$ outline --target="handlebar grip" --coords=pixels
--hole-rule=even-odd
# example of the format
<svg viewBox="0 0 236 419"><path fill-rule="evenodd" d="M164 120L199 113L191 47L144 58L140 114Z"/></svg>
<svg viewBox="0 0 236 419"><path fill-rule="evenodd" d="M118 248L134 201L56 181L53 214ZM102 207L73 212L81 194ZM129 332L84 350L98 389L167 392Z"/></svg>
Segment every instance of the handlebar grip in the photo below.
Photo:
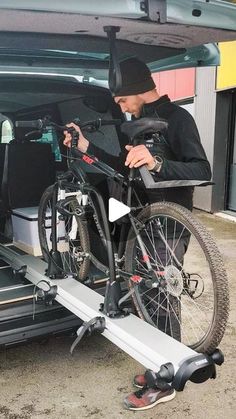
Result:
<svg viewBox="0 0 236 419"><path fill-rule="evenodd" d="M43 121L40 119L36 120L34 120L28 121L29 120L19 121L15 121L15 127L18 128L35 128L39 130L43 128Z"/></svg>

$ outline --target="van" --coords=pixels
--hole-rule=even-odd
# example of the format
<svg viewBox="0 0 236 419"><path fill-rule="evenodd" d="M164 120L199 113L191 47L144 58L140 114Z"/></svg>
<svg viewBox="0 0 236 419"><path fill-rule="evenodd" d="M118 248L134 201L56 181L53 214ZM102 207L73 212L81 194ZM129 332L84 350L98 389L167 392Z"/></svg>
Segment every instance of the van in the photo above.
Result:
<svg viewBox="0 0 236 419"><path fill-rule="evenodd" d="M2 0L0 6L0 197L0 242L21 252L41 258L37 240L37 208L44 189L54 181L56 174L66 170L66 151L60 135L52 129L38 137L27 138L27 132L16 128L15 121L39 119L47 116L62 126L78 117L82 120L101 118L125 118L114 104L108 88L109 72L117 75L113 54L120 60L134 55L146 62L152 72L183 68L215 66L220 62L218 42L236 40L236 6L234 2L214 0L210 2L181 0L177 2L172 0L156 1L151 0L139 1L122 0L115 2L107 0L85 2L70 0L63 2ZM35 287L25 279L23 267L18 271L0 258L0 346L7 346L57 333L74 333L82 322L58 303L50 304L34 304ZM106 130L106 135L90 133L92 140L105 150L116 155L125 143L125 139L117 129ZM102 185L102 180L95 176L94 181ZM36 165L42 176L38 177L35 171ZM26 239L19 235L19 231L26 233ZM97 292L105 293L102 286Z"/></svg>

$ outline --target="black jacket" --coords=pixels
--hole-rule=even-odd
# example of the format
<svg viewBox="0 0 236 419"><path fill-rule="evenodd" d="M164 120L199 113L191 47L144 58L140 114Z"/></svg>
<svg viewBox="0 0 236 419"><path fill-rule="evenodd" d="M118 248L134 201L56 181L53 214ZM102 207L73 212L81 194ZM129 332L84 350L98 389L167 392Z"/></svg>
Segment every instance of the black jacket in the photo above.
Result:
<svg viewBox="0 0 236 419"><path fill-rule="evenodd" d="M210 166L203 148L201 144L199 134L194 120L190 114L184 109L172 103L167 95L160 97L157 101L144 105L141 117L155 117L165 119L168 123L168 129L166 135L155 135L145 138L145 144L152 155L160 155L163 159L163 164L159 173L155 174L155 181L162 180L210 180L211 176L211 171ZM164 200L178 203L192 210L192 205L193 187L183 187L167 189L145 190L143 184L139 183L138 188L139 195L143 203L148 202L152 203L160 200ZM127 172L124 162L126 158L127 152L123 147L118 158L107 153L90 143L88 153L94 155L108 164L123 174Z"/></svg>

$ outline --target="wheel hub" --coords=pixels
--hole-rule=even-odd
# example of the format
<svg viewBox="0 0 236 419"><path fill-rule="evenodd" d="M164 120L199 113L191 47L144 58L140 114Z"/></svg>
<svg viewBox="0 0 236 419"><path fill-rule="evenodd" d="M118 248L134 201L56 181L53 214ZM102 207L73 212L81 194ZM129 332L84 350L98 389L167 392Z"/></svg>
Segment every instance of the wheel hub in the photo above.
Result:
<svg viewBox="0 0 236 419"><path fill-rule="evenodd" d="M183 290L183 278L180 270L173 266L174 265L170 265L165 268L165 278L167 286L167 292L176 297L178 297L182 294Z"/></svg>

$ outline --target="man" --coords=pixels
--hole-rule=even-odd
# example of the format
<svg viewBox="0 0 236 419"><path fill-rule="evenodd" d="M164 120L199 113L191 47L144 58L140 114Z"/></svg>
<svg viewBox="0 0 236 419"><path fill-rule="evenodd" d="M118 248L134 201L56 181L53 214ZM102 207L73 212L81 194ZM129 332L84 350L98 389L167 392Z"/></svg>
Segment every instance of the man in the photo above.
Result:
<svg viewBox="0 0 236 419"><path fill-rule="evenodd" d="M194 120L187 111L171 102L167 95L160 97L157 91L149 69L144 63L135 58L130 58L120 63L122 85L119 91L113 94L115 102L119 105L122 111L132 114L132 118L153 117L164 119L169 123L166 135L154 134L141 144L134 147L130 145L125 146L126 151L122 149L119 157L112 156L90 143L81 133L78 146L80 150L96 156L117 169L124 164L128 168L137 168L144 165L150 170L155 180L179 180L183 179L210 180L211 176L211 170L201 143L198 131ZM134 386L142 389L127 396L124 401L126 408L132 410L146 410L162 402L169 401L175 397L175 389L161 390L157 388L148 388L144 374L134 377ZM161 200L175 202L191 210L193 206L193 187L187 187L152 190L147 191L140 185L140 195L142 201L151 203ZM183 238L182 257L187 249L188 238ZM69 146L71 139L70 134L66 134L64 144ZM75 127L79 130L74 124L68 124Z"/></svg>

